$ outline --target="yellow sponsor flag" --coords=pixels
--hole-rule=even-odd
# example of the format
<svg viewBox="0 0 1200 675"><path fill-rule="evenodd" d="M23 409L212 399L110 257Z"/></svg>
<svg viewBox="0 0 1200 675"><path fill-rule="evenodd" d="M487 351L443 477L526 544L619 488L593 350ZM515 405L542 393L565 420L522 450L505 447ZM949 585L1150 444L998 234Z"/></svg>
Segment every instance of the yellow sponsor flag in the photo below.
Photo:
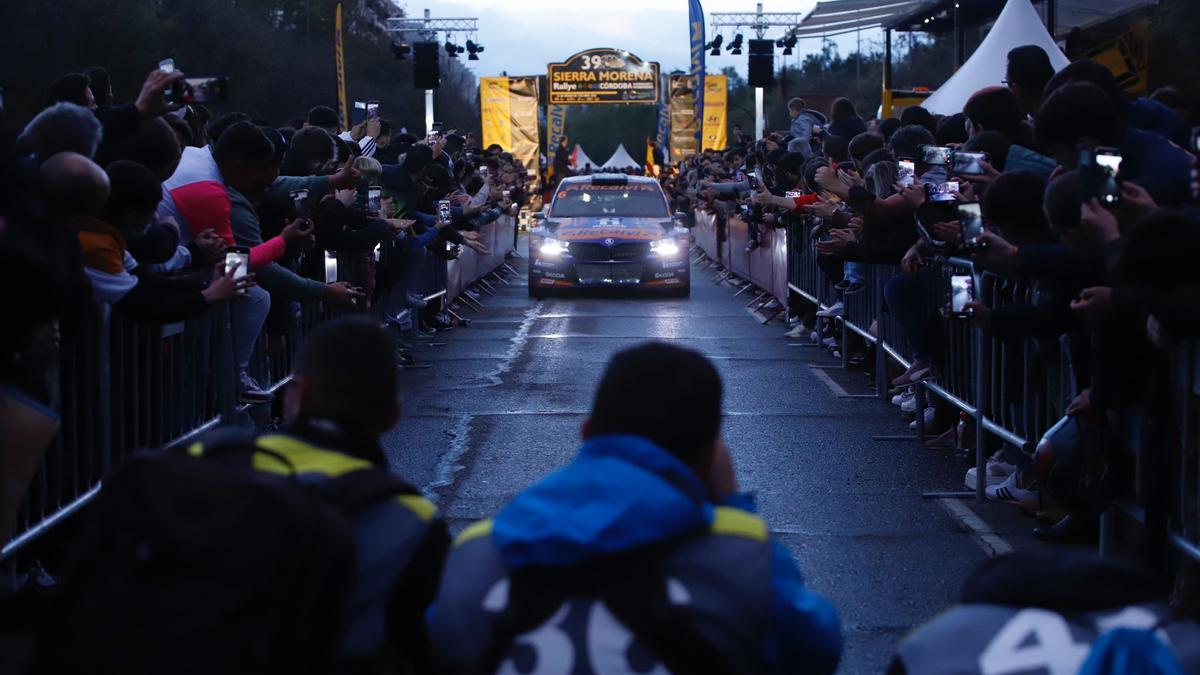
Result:
<svg viewBox="0 0 1200 675"><path fill-rule="evenodd" d="M339 2L336 7L335 24L335 58L339 120L342 129L349 129L349 121L348 104L346 92L345 69L343 49L342 18L342 3Z"/></svg>
<svg viewBox="0 0 1200 675"><path fill-rule="evenodd" d="M507 150L511 148L511 119L508 77L486 77L480 79L481 119L483 148L496 144Z"/></svg>
<svg viewBox="0 0 1200 675"><path fill-rule="evenodd" d="M703 135L703 150L723 150L727 147L728 93L728 78L723 75L705 75L705 91L703 100L704 108L704 117L702 129Z"/></svg>
<svg viewBox="0 0 1200 675"><path fill-rule="evenodd" d="M538 126L538 97L536 77L494 77L480 79L481 122L484 148L497 144L521 162L529 175L534 176L539 169L540 136Z"/></svg>
<svg viewBox="0 0 1200 675"><path fill-rule="evenodd" d="M694 94L691 87L691 76L681 74L669 76L670 161L674 163L696 154L696 128L694 116Z"/></svg>
<svg viewBox="0 0 1200 675"><path fill-rule="evenodd" d="M541 146L538 119L539 108L537 78L533 76L526 77L509 77L510 138L510 143L506 148L513 154L514 158L521 161L530 177L537 176L540 169L539 155Z"/></svg>

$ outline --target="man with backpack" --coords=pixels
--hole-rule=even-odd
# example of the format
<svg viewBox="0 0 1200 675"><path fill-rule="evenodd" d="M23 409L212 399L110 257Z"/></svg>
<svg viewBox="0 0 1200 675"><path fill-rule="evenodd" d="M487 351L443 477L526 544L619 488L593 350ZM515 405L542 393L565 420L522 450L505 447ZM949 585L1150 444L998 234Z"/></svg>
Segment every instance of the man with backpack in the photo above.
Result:
<svg viewBox="0 0 1200 675"><path fill-rule="evenodd" d="M377 324L363 319L334 320L315 331L302 346L285 403L285 426L261 435L235 428L221 430L184 449L140 454L128 460L104 486L78 569L67 579L39 647L39 672L138 673L307 673L426 672L423 616L437 586L450 536L432 504L390 470L378 440L400 418L393 342Z"/></svg>
<svg viewBox="0 0 1200 675"><path fill-rule="evenodd" d="M711 362L697 352L652 342L620 352L611 361L600 384L591 415L583 426L584 444L575 460L520 494L492 519L469 526L456 540L428 621L433 661L446 673L534 672L545 673L833 673L841 655L842 639L837 613L827 601L807 590L787 549L769 538L766 523L752 513L753 498L737 493L729 452L720 436L722 382Z"/></svg>

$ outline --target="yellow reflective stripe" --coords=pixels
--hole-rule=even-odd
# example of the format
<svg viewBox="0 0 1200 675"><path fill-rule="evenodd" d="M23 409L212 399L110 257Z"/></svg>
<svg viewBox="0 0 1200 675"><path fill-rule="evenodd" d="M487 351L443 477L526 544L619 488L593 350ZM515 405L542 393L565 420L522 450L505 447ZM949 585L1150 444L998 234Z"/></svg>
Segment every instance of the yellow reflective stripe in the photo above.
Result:
<svg viewBox="0 0 1200 675"><path fill-rule="evenodd" d="M767 541L767 527L765 521L753 514L737 508L721 506L715 506L714 511L714 516L710 531L714 534L737 536L762 541Z"/></svg>
<svg viewBox="0 0 1200 675"><path fill-rule="evenodd" d="M469 526L458 535L454 542L454 546L460 546L472 540L492 534L493 522L490 518L476 522Z"/></svg>
<svg viewBox="0 0 1200 675"><path fill-rule="evenodd" d="M284 455L291 463L296 473L317 473L331 477L338 476L353 471L372 467L370 462L308 444L290 436L280 434L259 437L255 442L258 447ZM289 473L293 469L279 459L266 453L255 453L252 464L256 470L275 473Z"/></svg>
<svg viewBox="0 0 1200 675"><path fill-rule="evenodd" d="M400 495L396 499L399 503L403 505L424 521L430 521L436 513L436 506L428 500L418 495Z"/></svg>

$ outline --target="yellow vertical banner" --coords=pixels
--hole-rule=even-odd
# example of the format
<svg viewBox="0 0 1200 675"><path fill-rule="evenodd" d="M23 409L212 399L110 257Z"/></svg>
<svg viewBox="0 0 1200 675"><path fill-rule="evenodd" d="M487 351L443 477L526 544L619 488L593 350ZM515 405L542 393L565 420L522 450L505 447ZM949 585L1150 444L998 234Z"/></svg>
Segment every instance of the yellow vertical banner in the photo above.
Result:
<svg viewBox="0 0 1200 675"><path fill-rule="evenodd" d="M506 149L511 148L511 120L508 77L480 77L480 91L482 138L483 147L486 148L494 144Z"/></svg>
<svg viewBox="0 0 1200 675"><path fill-rule="evenodd" d="M536 176L539 168L540 136L538 126L538 100L537 77L502 77L480 78L480 97L483 146L498 145L522 162L529 175Z"/></svg>
<svg viewBox="0 0 1200 675"><path fill-rule="evenodd" d="M704 113L703 128L703 150L723 150L727 147L728 91L727 77L723 75L705 75L705 91L703 101Z"/></svg>
<svg viewBox="0 0 1200 675"><path fill-rule="evenodd" d="M694 107L695 99L691 84L692 80L689 75L673 74L669 78L670 160L673 163L686 159L696 153L696 124Z"/></svg>
<svg viewBox="0 0 1200 675"><path fill-rule="evenodd" d="M541 149L539 126L539 109L537 76L509 77L509 99L511 122L511 142L508 148L515 158L521 161L530 177L536 177L540 170L539 154Z"/></svg>
<svg viewBox="0 0 1200 675"><path fill-rule="evenodd" d="M342 3L340 2L336 5L335 26L335 54L337 89L339 121L342 129L349 129L349 120L348 103L346 93L345 70L344 64L343 41Z"/></svg>

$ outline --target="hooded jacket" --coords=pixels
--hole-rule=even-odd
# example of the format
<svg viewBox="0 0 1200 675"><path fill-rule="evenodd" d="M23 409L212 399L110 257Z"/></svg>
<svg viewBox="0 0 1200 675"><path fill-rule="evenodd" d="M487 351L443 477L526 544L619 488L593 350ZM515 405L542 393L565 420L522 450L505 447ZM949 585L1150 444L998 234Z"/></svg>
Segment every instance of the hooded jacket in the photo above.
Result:
<svg viewBox="0 0 1200 675"><path fill-rule="evenodd" d="M777 672L831 673L835 670L842 650L841 626L835 610L827 600L805 589L799 570L783 544L767 539L765 523L751 514L755 506L750 495L735 495L725 507L709 502L704 485L692 470L673 455L644 438L628 435L605 435L586 441L573 461L523 492L498 512L490 526L490 537L508 569L515 571L534 566L568 566L670 540L698 530L723 531L719 521L738 521L761 528L761 537L769 547L770 589L768 631L756 636L762 643L756 648ZM439 597L429 616L434 651L455 660L454 651L463 649L446 625L459 616L461 594L447 591L459 579L452 554ZM458 546L486 531L490 523L484 520L460 535Z"/></svg>

